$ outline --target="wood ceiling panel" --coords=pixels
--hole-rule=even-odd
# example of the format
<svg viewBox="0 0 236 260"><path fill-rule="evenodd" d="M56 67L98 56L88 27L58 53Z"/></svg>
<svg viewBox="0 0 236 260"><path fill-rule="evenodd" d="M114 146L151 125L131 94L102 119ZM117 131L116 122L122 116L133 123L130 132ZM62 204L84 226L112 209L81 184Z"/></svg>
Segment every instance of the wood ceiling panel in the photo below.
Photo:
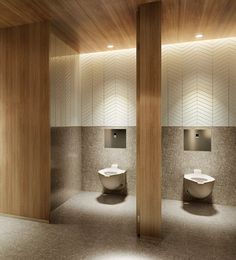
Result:
<svg viewBox="0 0 236 260"><path fill-rule="evenodd" d="M57 36L61 38L72 47L81 53L107 50L106 48L107 44L112 43L116 49L135 47L136 41L136 14L137 6L143 3L154 1L152 0L0 0L0 28L25 24L45 20L51 20L53 30ZM236 0L162 0L162 44L189 41L195 40L194 36L196 32L201 32L205 35L205 39L209 39L236 36Z"/></svg>
<svg viewBox="0 0 236 260"><path fill-rule="evenodd" d="M145 0L93 0L89 1L85 0L79 0L75 1L71 1L69 6L68 3L62 2L60 7L56 6L52 10L60 15L60 19L54 16L53 20L52 20L55 30L60 30L64 27L69 25L68 21L69 20L73 21L70 25L70 31L72 35L74 31L75 37L73 41L75 48L79 45L79 51L82 52L101 51L107 50L107 44L112 43L116 49L128 48L135 47L136 39L136 10L138 5L149 1ZM64 9L64 13L60 11ZM66 29L62 31L67 31Z"/></svg>
<svg viewBox="0 0 236 260"><path fill-rule="evenodd" d="M222 38L227 37L236 36L236 0L163 0L162 11L163 16L162 19L162 43L170 43L191 41L195 40L195 34L200 32L204 34L204 39L209 39Z"/></svg>
<svg viewBox="0 0 236 260"><path fill-rule="evenodd" d="M43 1L19 0L0 0L0 28L2 28L20 25L37 22L40 21L49 19L52 17L50 17L48 9L44 9L42 5Z"/></svg>

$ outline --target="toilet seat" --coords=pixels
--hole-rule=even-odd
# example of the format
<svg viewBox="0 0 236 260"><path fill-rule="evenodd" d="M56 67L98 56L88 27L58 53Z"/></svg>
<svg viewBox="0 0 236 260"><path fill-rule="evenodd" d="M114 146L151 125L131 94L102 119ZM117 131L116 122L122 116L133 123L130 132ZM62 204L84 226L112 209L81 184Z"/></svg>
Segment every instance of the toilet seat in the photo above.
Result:
<svg viewBox="0 0 236 260"><path fill-rule="evenodd" d="M189 174L185 174L184 177L184 178L190 181L196 182L196 183L200 184L204 184L206 183L215 181L215 179L214 178L210 176L205 174L200 174L193 173Z"/></svg>
<svg viewBox="0 0 236 260"><path fill-rule="evenodd" d="M125 173L127 171L114 167L110 168L105 168L98 171L98 173L104 175L102 176L108 177L121 174Z"/></svg>

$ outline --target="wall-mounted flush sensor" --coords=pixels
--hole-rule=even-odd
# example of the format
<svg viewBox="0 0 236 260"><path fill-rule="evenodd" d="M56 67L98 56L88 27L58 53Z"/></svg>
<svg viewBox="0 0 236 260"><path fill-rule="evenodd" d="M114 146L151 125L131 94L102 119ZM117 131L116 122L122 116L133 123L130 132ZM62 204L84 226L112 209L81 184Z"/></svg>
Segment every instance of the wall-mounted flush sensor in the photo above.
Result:
<svg viewBox="0 0 236 260"><path fill-rule="evenodd" d="M115 132L113 136L115 138L117 138L117 134Z"/></svg>
<svg viewBox="0 0 236 260"><path fill-rule="evenodd" d="M199 138L199 134L197 132L195 136L197 138Z"/></svg>

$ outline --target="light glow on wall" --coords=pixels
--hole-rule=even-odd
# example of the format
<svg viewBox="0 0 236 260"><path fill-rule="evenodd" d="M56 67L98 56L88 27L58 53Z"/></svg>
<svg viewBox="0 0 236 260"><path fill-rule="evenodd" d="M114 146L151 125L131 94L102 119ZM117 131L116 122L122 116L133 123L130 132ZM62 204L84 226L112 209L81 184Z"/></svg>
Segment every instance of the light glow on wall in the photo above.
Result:
<svg viewBox="0 0 236 260"><path fill-rule="evenodd" d="M236 38L226 38L214 40L200 41L167 45L162 46L162 124L166 126L236 126L236 78L235 74L236 68Z"/></svg>

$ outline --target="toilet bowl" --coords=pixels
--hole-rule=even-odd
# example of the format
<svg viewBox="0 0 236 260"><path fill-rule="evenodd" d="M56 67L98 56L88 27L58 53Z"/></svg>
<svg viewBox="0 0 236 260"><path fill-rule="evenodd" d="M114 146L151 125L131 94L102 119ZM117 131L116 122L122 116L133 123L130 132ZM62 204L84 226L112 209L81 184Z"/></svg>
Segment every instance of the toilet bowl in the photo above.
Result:
<svg viewBox="0 0 236 260"><path fill-rule="evenodd" d="M200 199L206 198L208 196L212 193L213 188L215 180L214 178L208 175L204 174L202 174L200 170L195 170L194 173L186 174L184 176L185 181L186 185L186 188L189 194L193 197Z"/></svg>
<svg viewBox="0 0 236 260"><path fill-rule="evenodd" d="M112 164L110 168L105 168L98 171L99 177L102 184L105 189L112 190L123 189L125 185L125 176L126 170L119 169L117 164Z"/></svg>

